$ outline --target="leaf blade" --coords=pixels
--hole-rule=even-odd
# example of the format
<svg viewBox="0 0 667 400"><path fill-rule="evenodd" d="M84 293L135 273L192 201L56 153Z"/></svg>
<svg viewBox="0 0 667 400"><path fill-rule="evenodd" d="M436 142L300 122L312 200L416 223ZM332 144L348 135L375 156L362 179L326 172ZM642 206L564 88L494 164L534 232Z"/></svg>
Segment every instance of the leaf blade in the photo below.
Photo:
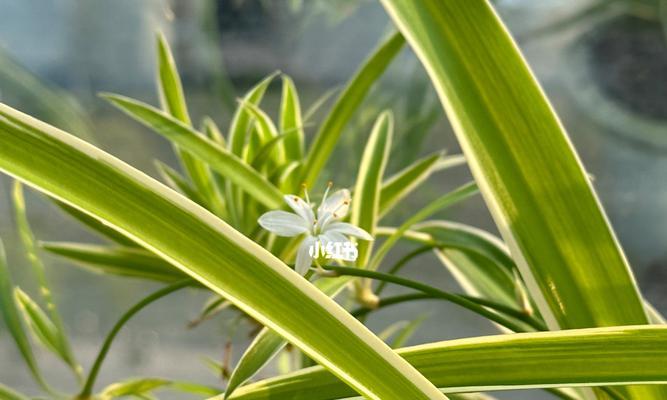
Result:
<svg viewBox="0 0 667 400"><path fill-rule="evenodd" d="M146 104L123 96L111 95L104 95L110 102L129 115L171 140L187 149L201 159L206 161L208 165L229 180L255 197L269 208L279 208L282 204L282 194L262 176L238 158L210 140L196 133L192 129L169 116Z"/></svg>
<svg viewBox="0 0 667 400"><path fill-rule="evenodd" d="M592 386L667 382L667 364L663 363L667 347L658 343L667 343L667 328L652 326L629 326L627 327L595 328L548 332L501 335L453 340L399 349L398 352L436 385L449 393L472 391L510 390L534 388ZM253 383L239 388L231 398L235 400L276 399L282 398L319 400L348 397L354 394L321 367L315 367Z"/></svg>
<svg viewBox="0 0 667 400"><path fill-rule="evenodd" d="M373 127L362 156L355 187L355 198L352 205L351 220L352 224L364 230L373 236L376 228L380 206L381 186L391 147L393 132L393 116L388 110L379 115ZM363 266L367 265L372 251L373 241L359 241L358 246L358 253L357 264Z"/></svg>
<svg viewBox="0 0 667 400"><path fill-rule="evenodd" d="M329 158L343 130L363 100L373 84L384 71L403 46L404 40L400 34L395 33L382 44L378 48L371 57L367 59L339 96L317 133L313 142L308 150L304 164L302 180L308 187L312 187L320 172Z"/></svg>
<svg viewBox="0 0 667 400"><path fill-rule="evenodd" d="M63 132L29 117L4 105L0 105L0 169L42 191L96 216L229 300L261 323L273 329L344 380L362 394L371 398L390 398L397 395L405 398L424 399L440 399L445 397L402 359L338 305L266 250L202 208L117 159ZM317 325L310 323L317 318ZM367 365L375 365L371 371Z"/></svg>

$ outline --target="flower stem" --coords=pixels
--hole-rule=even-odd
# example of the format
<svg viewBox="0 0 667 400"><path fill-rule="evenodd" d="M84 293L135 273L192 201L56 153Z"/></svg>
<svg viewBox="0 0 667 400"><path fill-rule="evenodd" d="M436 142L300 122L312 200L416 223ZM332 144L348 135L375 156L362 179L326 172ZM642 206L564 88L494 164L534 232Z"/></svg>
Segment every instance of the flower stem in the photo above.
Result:
<svg viewBox="0 0 667 400"><path fill-rule="evenodd" d="M90 399L95 382L102 364L109 350L114 339L125 324L136 314L141 310L153 302L174 292L192 284L192 279L188 278L176 282L157 291L141 300L123 314L108 334L88 375L81 393L77 397L78 400Z"/></svg>
<svg viewBox="0 0 667 400"><path fill-rule="evenodd" d="M431 245L425 245L414 250L404 256L393 265L386 273L390 275L394 275L401 269L411 260L417 256L427 252L435 248L435 246ZM379 296L388 282L386 281L380 281L374 293Z"/></svg>
<svg viewBox="0 0 667 400"><path fill-rule="evenodd" d="M322 266L326 270L335 272L340 275L355 276L384 281L406 287L412 288L424 293L426 293L451 302L467 309L501 325L515 332L521 332L526 330L522 327L494 311L489 310L489 308L510 316L523 322L538 330L547 330L541 322L526 314L521 311L494 301L470 296L448 293L434 287L401 277L364 269L332 266Z"/></svg>

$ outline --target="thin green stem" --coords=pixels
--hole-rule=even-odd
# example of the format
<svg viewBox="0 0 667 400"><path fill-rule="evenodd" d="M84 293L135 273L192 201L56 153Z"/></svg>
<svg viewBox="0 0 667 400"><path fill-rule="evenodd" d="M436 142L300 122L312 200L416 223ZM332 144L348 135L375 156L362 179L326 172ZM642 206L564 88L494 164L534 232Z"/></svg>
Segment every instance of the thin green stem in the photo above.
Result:
<svg viewBox="0 0 667 400"><path fill-rule="evenodd" d="M424 293L412 293L408 294L400 295L384 298L380 300L376 308L360 307L350 312L351 315L358 318L364 317L368 314L372 312L389 306L411 301L418 300L426 300L441 299L441 297L430 294Z"/></svg>
<svg viewBox="0 0 667 400"><path fill-rule="evenodd" d="M533 327L538 330L547 330L539 322L523 312L493 301L462 295L452 294L424 284L401 277L364 269L332 266L323 266L322 268L329 271L335 272L339 275L355 276L367 278L375 280L382 280L402 286L412 288L425 293L430 294L451 302L467 309L501 325L515 332L522 332L526 330L523 327L487 308L490 308L513 317Z"/></svg>
<svg viewBox="0 0 667 400"><path fill-rule="evenodd" d="M124 313L116 323L108 334L88 375L83 388L77 399L82 400L90 398L97 377L102 364L116 336L126 323L136 314L144 308L155 301L192 284L192 279L188 278L176 282L159 290L144 298Z"/></svg>
<svg viewBox="0 0 667 400"><path fill-rule="evenodd" d="M435 248L433 245L426 245L416 249L409 253L404 256L393 265L387 272L387 274L394 275L401 269L410 261L417 256L427 252ZM380 295L387 283L387 281L380 281L375 291L376 295Z"/></svg>

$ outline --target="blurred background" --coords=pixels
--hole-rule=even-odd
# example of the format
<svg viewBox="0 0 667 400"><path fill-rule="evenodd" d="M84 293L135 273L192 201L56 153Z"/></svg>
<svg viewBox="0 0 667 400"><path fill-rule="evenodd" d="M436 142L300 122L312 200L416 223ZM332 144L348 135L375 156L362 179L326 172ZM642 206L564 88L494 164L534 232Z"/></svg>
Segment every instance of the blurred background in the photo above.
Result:
<svg viewBox="0 0 667 400"><path fill-rule="evenodd" d="M370 0L114 0L0 1L0 100L82 137L155 177L154 158L176 167L170 144L116 111L96 96L99 91L116 92L157 104L155 81L155 33L162 30L172 46L195 122L209 115L226 128L238 97L264 76L278 69L294 78L304 110L329 90L342 87L365 57L393 27L378 2ZM663 313L667 311L667 2L659 0L496 0L497 7L547 93L574 142L631 263L643 292ZM207 295L193 290L178 293L150 307L123 330L102 370L99 386L134 376L158 376L221 385L219 374L208 367L206 359L221 361L227 341L233 343L233 360L238 359L249 340L250 327L230 311L192 330L185 325L200 309ZM352 184L371 123L380 111L389 107L396 114L397 130L390 174L422 155L443 149L456 154L459 150L448 123L421 66L410 51L405 49L375 88L343 137L327 173L339 188ZM94 275L45 254L50 280L80 360L89 367L102 339L122 312L159 285L153 283ZM494 327L475 316L448 304L423 302L389 308L375 314L368 323L377 332L393 321L423 315L428 317L409 344L494 333ZM38 194L28 193L28 211L37 238L44 240L97 241ZM10 179L0 176L0 236L5 241L15 282L31 291L32 280L17 237L10 201ZM470 179L466 167L441 172L384 223L392 226L440 193ZM0 382L30 394L36 390L4 326L0 328ZM436 259L426 255L404 273L454 291L459 289ZM461 221L496 232L482 200L478 197L438 217ZM62 388L74 388L68 372L46 352L37 353L47 375ZM276 116L281 85L273 85L261 107ZM498 398L529 399L550 398L545 394L527 391L498 394ZM309 139L326 111L325 107L306 130ZM276 372L271 365L262 376Z"/></svg>

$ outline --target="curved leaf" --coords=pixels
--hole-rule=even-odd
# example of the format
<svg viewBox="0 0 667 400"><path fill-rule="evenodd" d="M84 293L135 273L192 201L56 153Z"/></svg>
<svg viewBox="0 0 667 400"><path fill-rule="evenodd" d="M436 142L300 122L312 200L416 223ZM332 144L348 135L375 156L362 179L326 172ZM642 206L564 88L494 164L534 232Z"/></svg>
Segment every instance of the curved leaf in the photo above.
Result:
<svg viewBox="0 0 667 400"><path fill-rule="evenodd" d="M270 208L278 208L282 206L282 194L262 176L238 158L210 140L197 133L190 128L164 113L146 104L123 96L109 95L103 95L114 105L142 123L186 149L199 158L205 161L210 167L241 188Z"/></svg>
<svg viewBox="0 0 667 400"><path fill-rule="evenodd" d="M589 179L563 127L509 33L487 0L474 0L463 2L436 0L413 2L398 0L381 0L389 15L410 44L430 76L485 200L545 320L551 329L561 329L649 323L642 300L626 259L594 192ZM667 398L667 388L627 388L631 398L652 399Z"/></svg>
<svg viewBox="0 0 667 400"><path fill-rule="evenodd" d="M282 93L280 115L280 132L286 136L284 144L287 156L289 160L294 160L301 161L304 151L304 136L303 123L298 93L291 78L283 74L282 79Z"/></svg>
<svg viewBox="0 0 667 400"><path fill-rule="evenodd" d="M472 391L487 391L538 388L592 386L650 383L667 383L667 328L655 326L629 326L490 336L454 340L411 347L398 350L401 355L418 369L433 383L448 393ZM260 381L239 388L230 398L236 400L270 400L274 399L317 400L345 398L355 394L332 375L320 367L312 367L281 376Z"/></svg>
<svg viewBox="0 0 667 400"><path fill-rule="evenodd" d="M42 191L101 219L233 303L256 320L276 331L319 363L324 365L361 394L374 399L388 398L433 399L445 398L440 392L406 362L337 304L270 253L210 213L151 178L92 146L52 127L31 118L4 105L0 105L0 169Z"/></svg>
<svg viewBox="0 0 667 400"><path fill-rule="evenodd" d="M405 41L400 34L395 33L378 48L371 57L367 59L340 95L318 131L312 144L309 149L304 164L302 180L308 187L312 187L320 172L328 160L343 130L375 82L382 74L401 49Z"/></svg>
<svg viewBox="0 0 667 400"><path fill-rule="evenodd" d="M88 244L61 242L41 242L40 246L47 251L66 258L94 272L99 273L154 280L162 282L174 282L183 279L187 276L166 261L143 249L118 247L111 247Z"/></svg>
<svg viewBox="0 0 667 400"><path fill-rule="evenodd" d="M393 133L393 115L386 110L378 116L364 150L358 171L352 204L351 223L366 231L372 236L375 232L379 211L382 180L391 148ZM370 258L373 242L364 240L358 243L358 252L357 265L365 266Z"/></svg>
<svg viewBox="0 0 667 400"><path fill-rule="evenodd" d="M0 313L21 355L29 369L35 379L43 388L48 389L48 386L42 376L34 356L30 342L21 322L17 306L14 295L14 290L6 260L5 252L3 243L0 240Z"/></svg>
<svg viewBox="0 0 667 400"><path fill-rule="evenodd" d="M379 218L388 213L400 200L409 194L434 171L438 161L442 158L442 154L435 154L423 158L415 162L387 179L382 185L379 208Z"/></svg>

